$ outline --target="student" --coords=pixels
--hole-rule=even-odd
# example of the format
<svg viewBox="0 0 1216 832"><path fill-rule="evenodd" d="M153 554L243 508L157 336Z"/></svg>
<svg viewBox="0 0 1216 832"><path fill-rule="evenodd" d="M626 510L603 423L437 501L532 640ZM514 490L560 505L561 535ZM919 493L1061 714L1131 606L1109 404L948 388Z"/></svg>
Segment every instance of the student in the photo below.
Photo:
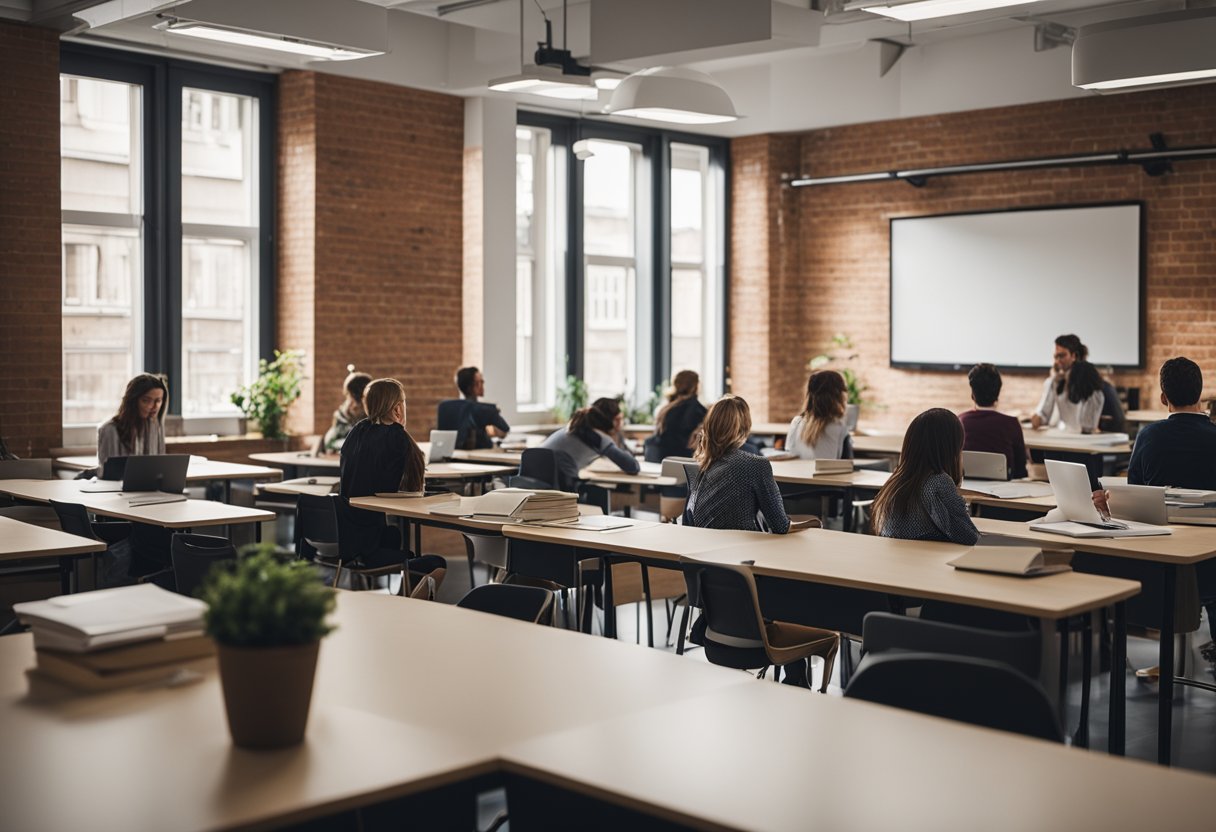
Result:
<svg viewBox="0 0 1216 832"><path fill-rule="evenodd" d="M168 405L169 394L165 377L157 374L142 373L133 378L127 385L116 415L98 427L97 454L100 473L109 457L120 456L166 454L163 421Z"/></svg>
<svg viewBox="0 0 1216 832"><path fill-rule="evenodd" d="M690 493L684 517L685 525L709 528L763 531L757 515L763 517L768 531L783 535L791 530L791 522L787 514L769 460L741 449L749 436L752 422L749 407L744 399L729 394L710 407L703 423L695 454L699 471L690 485Z"/></svg>
<svg viewBox="0 0 1216 832"><path fill-rule="evenodd" d="M456 373L455 382L462 398L442 401L438 406L437 423L439 430L457 431L456 448L466 450L488 448L492 447L491 435L506 436L510 428L496 405L479 401L485 393L485 380L478 367L462 367Z"/></svg>
<svg viewBox="0 0 1216 832"><path fill-rule="evenodd" d="M341 448L346 437L352 429L365 415L362 402L363 394L372 377L366 373L354 371L354 365L348 365L348 374L343 385L345 397L343 402L334 413L331 425L319 442L313 454L318 456L327 453L337 453Z"/></svg>
<svg viewBox="0 0 1216 832"><path fill-rule="evenodd" d="M803 459L853 459L853 450L845 419L847 408L847 390L844 378L839 372L832 370L819 370L811 373L808 379L804 411L793 419L786 437L785 450Z"/></svg>
<svg viewBox="0 0 1216 832"><path fill-rule="evenodd" d="M574 413L568 424L546 438L540 447L559 451L558 459L560 482L556 484L561 490L576 490L579 482L579 471L601 456L605 456L627 474L636 474L641 470L638 461L620 442L620 432L623 425L623 417L618 399L600 398L591 405Z"/></svg>
<svg viewBox="0 0 1216 832"><path fill-rule="evenodd" d="M891 476L876 496L872 508L873 524L881 536L914 540L936 540L973 546L979 539L979 534L958 491L962 470L963 427L958 417L948 409L934 408L919 414L911 423L904 437L900 458Z"/></svg>
<svg viewBox="0 0 1216 832"><path fill-rule="evenodd" d="M1053 357L1053 374L1045 380L1039 405L1031 418L1032 426L1037 429L1045 424L1050 425L1050 407L1073 364L1077 361L1087 361L1089 350L1075 334L1063 334L1055 339ZM1111 383L1103 378L1101 382L1103 395L1101 414L1098 426L1101 430L1118 432L1125 430L1125 418L1117 392Z"/></svg>
<svg viewBox="0 0 1216 832"><path fill-rule="evenodd" d="M402 550L399 532L395 526L388 526L382 513L349 507L348 502L351 498L371 496L379 492L424 491L426 458L405 427L406 407L404 388L396 379L382 378L368 382L363 395L366 417L352 428L341 448L339 519L343 530L344 558L357 557L360 564L369 568L407 562L412 575L425 574L446 565L445 559L436 555L411 556Z"/></svg>
<svg viewBox="0 0 1216 832"><path fill-rule="evenodd" d="M999 453L1006 457L1008 476L1013 479L1026 477L1028 457L1021 426L1015 417L1000 413L995 409L1002 386L1001 374L993 364L982 363L976 365L969 371L968 378L974 408L959 415L964 433L963 450Z"/></svg>
<svg viewBox="0 0 1216 832"><path fill-rule="evenodd" d="M1036 428L1042 424L1050 427L1058 425L1066 431L1074 433L1092 433L1098 430L1105 396L1102 390L1102 379L1095 366L1084 360L1074 361L1062 378L1055 382L1046 408L1036 413L1032 423Z"/></svg>
<svg viewBox="0 0 1216 832"><path fill-rule="evenodd" d="M667 400L658 411L655 418L655 433L644 442L644 456L648 462L660 462L668 456L687 457L693 455L694 443L693 436L704 420L707 409L697 398L699 390L699 375L693 370L683 370L676 374L666 395Z"/></svg>

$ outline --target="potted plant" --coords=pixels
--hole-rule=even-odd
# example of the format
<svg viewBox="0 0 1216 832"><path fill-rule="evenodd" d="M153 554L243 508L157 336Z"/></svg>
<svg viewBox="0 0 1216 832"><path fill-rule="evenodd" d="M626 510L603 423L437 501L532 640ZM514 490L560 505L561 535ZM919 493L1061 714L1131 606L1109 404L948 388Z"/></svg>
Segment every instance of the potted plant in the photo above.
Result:
<svg viewBox="0 0 1216 832"><path fill-rule="evenodd" d="M215 642L229 728L236 746L261 749L289 746L302 741L307 723L320 640L333 629L325 620L336 604L333 589L326 587L310 564L304 561L279 558L271 544L245 547L238 561L227 568L215 567L206 580L199 596L209 605L205 628Z"/></svg>
<svg viewBox="0 0 1216 832"><path fill-rule="evenodd" d="M557 421L564 423L570 419L574 412L586 406L589 398L588 390L584 380L573 375L568 375L563 386L557 390L556 400L553 413Z"/></svg>
<svg viewBox="0 0 1216 832"><path fill-rule="evenodd" d="M260 360L258 377L253 383L232 393L231 400L242 412L246 418L253 422L267 439L282 439L287 437L284 422L288 407L300 396L303 377L302 368L303 352L295 350L276 351L273 361Z"/></svg>
<svg viewBox="0 0 1216 832"><path fill-rule="evenodd" d="M814 371L838 362L844 366L833 367L844 377L847 394L847 402L850 410L858 410L864 406L872 406L872 402L863 397L869 388L861 381L852 365L859 357L849 336L838 332L832 338L825 352L815 356L808 361L808 369ZM843 358L838 352L844 351ZM849 423L856 423L851 418Z"/></svg>

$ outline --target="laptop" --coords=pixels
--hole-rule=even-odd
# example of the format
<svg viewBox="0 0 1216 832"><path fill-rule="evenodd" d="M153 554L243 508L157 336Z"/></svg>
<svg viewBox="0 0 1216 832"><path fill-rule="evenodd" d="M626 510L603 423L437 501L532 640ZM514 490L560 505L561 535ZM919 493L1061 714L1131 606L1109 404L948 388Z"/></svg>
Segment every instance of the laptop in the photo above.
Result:
<svg viewBox="0 0 1216 832"><path fill-rule="evenodd" d="M83 493L132 492L161 492L180 495L184 490L190 458L189 454L127 456L120 483L103 479L81 487Z"/></svg>
<svg viewBox="0 0 1216 832"><path fill-rule="evenodd" d="M1075 537L1121 537L1172 534L1171 530L1166 526L1137 521L1102 517L1093 503L1088 468L1082 464L1049 459L1045 461L1050 482L1058 505L1042 519L1031 523L1030 528Z"/></svg>
<svg viewBox="0 0 1216 832"><path fill-rule="evenodd" d="M428 458L428 463L441 462L450 459L455 448L458 432L454 430L431 430L430 435L430 452Z"/></svg>
<svg viewBox="0 0 1216 832"><path fill-rule="evenodd" d="M1112 517L1121 520L1129 520L1157 525L1165 525L1169 523L1165 487L1159 487L1140 485L1130 485L1122 478L1101 477L1099 482L1108 493L1108 508Z"/></svg>
<svg viewBox="0 0 1216 832"><path fill-rule="evenodd" d="M1002 481L1008 481L1008 466L1006 456L1000 453L963 450L962 455L963 476L967 479Z"/></svg>
<svg viewBox="0 0 1216 832"><path fill-rule="evenodd" d="M983 494L1001 499L1017 499L1048 496L1053 492L1049 484L1038 482L1008 481L1008 468L1006 455L1000 453L976 451L962 451L962 459L964 478L959 487L965 490Z"/></svg>

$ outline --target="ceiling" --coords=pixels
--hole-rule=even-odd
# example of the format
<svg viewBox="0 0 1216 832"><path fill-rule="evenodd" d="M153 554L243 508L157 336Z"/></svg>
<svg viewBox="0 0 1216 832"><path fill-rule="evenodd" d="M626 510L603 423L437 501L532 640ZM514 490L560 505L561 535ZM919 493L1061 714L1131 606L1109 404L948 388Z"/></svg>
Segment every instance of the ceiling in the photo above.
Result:
<svg viewBox="0 0 1216 832"><path fill-rule="evenodd" d="M75 40L171 53L187 58L277 70L301 67L466 96L500 96L486 88L487 81L520 70L522 12L524 62L544 35L542 12L552 21L555 45L565 38L574 57L625 73L655 65L683 65L709 73L726 89L745 118L735 123L702 128L702 132L731 135L793 130L1089 95L1070 86L1070 47L1050 35L1088 23L1187 7L1183 0L1100 2L1093 0L1042 0L992 11L906 24L858 11L844 12L844 0L583 0L565 5L560 0L357 0L0 0L0 17L59 28ZM355 61L315 62L263 50L204 42L197 43L153 29L158 10L189 17L211 7L236 15L253 10L271 13L282 33L356 46L356 25L368 20L366 38L381 45L387 54ZM523 107L598 114L607 94L597 102L566 102L532 96L516 96ZM708 3L717 13L665 21L657 12L666 4ZM628 21L616 36L605 35L619 8ZM593 33L591 20L597 12L604 23ZM347 40L335 41L334 31L343 31Z"/></svg>

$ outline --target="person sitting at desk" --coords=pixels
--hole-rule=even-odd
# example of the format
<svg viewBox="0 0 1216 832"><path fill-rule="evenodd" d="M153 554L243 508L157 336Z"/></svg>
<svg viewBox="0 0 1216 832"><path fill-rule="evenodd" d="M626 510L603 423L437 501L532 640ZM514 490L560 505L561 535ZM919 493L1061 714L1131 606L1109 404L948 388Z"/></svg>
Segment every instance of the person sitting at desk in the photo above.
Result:
<svg viewBox="0 0 1216 832"><path fill-rule="evenodd" d="M420 492L424 490L426 462L423 453L405 427L406 405L404 388L397 379L383 378L370 381L364 392L364 404L367 416L351 430L341 448L339 520L343 527L344 559L357 558L361 566L376 567L407 562L411 575L426 574L446 565L446 560L438 555L411 555L403 550L398 528L386 525L383 513L349 507L349 499L372 496L381 492Z"/></svg>
<svg viewBox="0 0 1216 832"><path fill-rule="evenodd" d="M157 374L141 373L127 383L117 414L98 427L97 452L99 472L103 469L107 460L113 456L150 455L165 454L166 450L163 422L168 405L169 394L165 377Z"/></svg>
<svg viewBox="0 0 1216 832"><path fill-rule="evenodd" d="M752 424L749 405L740 397L729 395L710 406L703 424L695 454L698 470L690 482L690 492L684 516L685 525L708 528L787 533L792 528L768 459L748 452L742 448L749 436ZM761 516L767 528L761 527Z"/></svg>
<svg viewBox="0 0 1216 832"><path fill-rule="evenodd" d="M479 401L485 393L485 378L477 367L463 367L458 370L455 377L455 383L461 395L460 399L445 400L439 403L437 415L437 430L457 431L456 448L466 450L482 449L492 447L491 435L506 436L511 428L496 405Z"/></svg>
<svg viewBox="0 0 1216 832"><path fill-rule="evenodd" d="M591 405L574 413L568 424L547 437L540 447L563 452L558 454L560 482L556 484L561 490L576 490L579 482L579 471L601 456L607 457L627 474L639 474L640 465L635 457L620 442L623 417L618 399L600 398Z"/></svg>
<svg viewBox="0 0 1216 832"><path fill-rule="evenodd" d="M1050 425L1050 410L1053 400L1058 396L1072 366L1076 361L1088 361L1089 348L1074 334L1063 334L1054 339L1053 372L1045 381L1039 405L1031 418L1032 426L1037 429L1045 424ZM1097 427L1105 431L1118 432L1125 430L1125 418L1117 392L1113 385L1099 374L1103 397L1100 416Z"/></svg>
<svg viewBox="0 0 1216 832"><path fill-rule="evenodd" d="M804 411L792 420L785 442L785 450L803 459L853 459L853 449L845 418L847 410L847 388L843 376L835 370L818 370L811 373L808 379Z"/></svg>
<svg viewBox="0 0 1216 832"><path fill-rule="evenodd" d="M982 363L974 366L968 376L974 408L959 415L964 433L963 450L999 453L1006 457L1008 476L1013 479L1026 477L1028 456L1021 426L1016 418L999 412L996 407L1002 385L1000 373L993 364Z"/></svg>
<svg viewBox="0 0 1216 832"><path fill-rule="evenodd" d="M1051 427L1058 426L1068 432L1089 434L1098 430L1105 396L1102 390L1102 378L1094 365L1084 360L1074 361L1063 377L1053 383L1052 394L1045 407L1032 416L1032 425L1036 428L1045 425Z"/></svg>
<svg viewBox="0 0 1216 832"><path fill-rule="evenodd" d="M693 370L683 370L676 374L666 395L667 400L658 411L655 418L655 433L644 442L644 456L648 462L659 462L670 456L688 457L692 455L694 446L694 435L703 422L707 409L697 398L699 390L699 375Z"/></svg>
<svg viewBox="0 0 1216 832"><path fill-rule="evenodd" d="M348 374L343 385L345 396L344 401L334 413L331 426L321 438L313 454L319 456L325 453L336 453L340 450L345 439L352 429L365 415L362 401L364 391L373 378L367 373L355 372L354 365L348 365Z"/></svg>
<svg viewBox="0 0 1216 832"><path fill-rule="evenodd" d="M914 540L936 540L974 546L979 541L979 533L957 488L962 478L963 427L958 417L947 409L933 408L918 415L909 426L903 440L900 458L890 478L878 493L872 505L873 527L884 537Z"/></svg>

